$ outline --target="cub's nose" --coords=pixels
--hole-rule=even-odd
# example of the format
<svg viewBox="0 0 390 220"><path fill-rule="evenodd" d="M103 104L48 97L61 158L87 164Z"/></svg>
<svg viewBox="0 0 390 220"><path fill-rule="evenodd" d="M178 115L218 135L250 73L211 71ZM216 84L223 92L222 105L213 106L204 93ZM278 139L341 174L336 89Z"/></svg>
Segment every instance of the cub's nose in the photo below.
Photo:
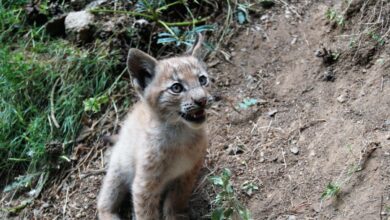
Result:
<svg viewBox="0 0 390 220"><path fill-rule="evenodd" d="M206 108L207 102L207 97L201 97L203 98L195 99L194 98L194 103L200 107L204 108L205 106Z"/></svg>

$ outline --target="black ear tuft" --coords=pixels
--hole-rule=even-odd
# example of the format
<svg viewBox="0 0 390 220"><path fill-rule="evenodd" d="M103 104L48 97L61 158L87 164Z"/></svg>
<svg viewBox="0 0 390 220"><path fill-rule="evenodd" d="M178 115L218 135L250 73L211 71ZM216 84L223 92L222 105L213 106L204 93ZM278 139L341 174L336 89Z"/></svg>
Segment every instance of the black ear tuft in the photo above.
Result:
<svg viewBox="0 0 390 220"><path fill-rule="evenodd" d="M154 78L155 72L155 68L157 64L157 60L151 56L137 49L132 48L129 51L127 59L127 67L129 72L133 79L133 83L137 91L142 94L144 90L152 80Z"/></svg>

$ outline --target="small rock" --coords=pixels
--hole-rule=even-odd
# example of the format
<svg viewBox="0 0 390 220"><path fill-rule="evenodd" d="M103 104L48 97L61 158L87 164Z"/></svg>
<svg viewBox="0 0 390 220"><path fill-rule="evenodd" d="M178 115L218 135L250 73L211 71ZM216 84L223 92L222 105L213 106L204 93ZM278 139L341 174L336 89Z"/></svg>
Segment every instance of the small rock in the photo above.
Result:
<svg viewBox="0 0 390 220"><path fill-rule="evenodd" d="M296 220L297 219L296 216L292 215L289 215L287 219L288 220Z"/></svg>
<svg viewBox="0 0 390 220"><path fill-rule="evenodd" d="M269 15L264 15L262 16L261 16L260 20L263 21L265 21L269 19Z"/></svg>
<svg viewBox="0 0 390 220"><path fill-rule="evenodd" d="M334 82L336 78L335 74L333 70L334 69L328 68L324 73L322 77L322 79L323 81Z"/></svg>
<svg viewBox="0 0 390 220"><path fill-rule="evenodd" d="M66 33L71 39L76 41L79 42L87 42L91 40L92 38L93 33L93 29L94 15L86 11L81 11L77 12L72 12L67 15L65 19L65 29Z"/></svg>
<svg viewBox="0 0 390 220"><path fill-rule="evenodd" d="M290 148L290 152L294 154L295 155L297 155L299 152L299 148L295 146Z"/></svg>
<svg viewBox="0 0 390 220"><path fill-rule="evenodd" d="M106 0L97 0L95 1L94 1L90 3L86 6L86 9L92 9L97 7L101 5L106 2L108 1Z"/></svg>
<svg viewBox="0 0 390 220"><path fill-rule="evenodd" d="M148 22L146 19L139 19L135 21L133 25L133 27L139 29L143 29L149 26L150 26L149 20Z"/></svg>
<svg viewBox="0 0 390 220"><path fill-rule="evenodd" d="M45 27L48 34L54 37L61 36L65 36L65 19L67 15L68 14L64 14L52 18L52 19L47 22Z"/></svg>
<svg viewBox="0 0 390 220"><path fill-rule="evenodd" d="M297 42L297 37L294 37L291 42L290 44L293 45Z"/></svg>
<svg viewBox="0 0 390 220"><path fill-rule="evenodd" d="M314 55L317 57L322 57L323 55L321 50L318 49L316 50Z"/></svg>
<svg viewBox="0 0 390 220"><path fill-rule="evenodd" d="M265 161L264 154L264 152L260 152L260 161L258 162L263 163Z"/></svg>
<svg viewBox="0 0 390 220"><path fill-rule="evenodd" d="M234 145L229 145L228 150L227 148L228 152L228 155L233 155L242 154L244 151L244 147L242 145L238 145L232 146Z"/></svg>
<svg viewBox="0 0 390 220"><path fill-rule="evenodd" d="M341 95L337 97L337 101L340 103L344 103L348 100L348 96L344 94Z"/></svg>
<svg viewBox="0 0 390 220"><path fill-rule="evenodd" d="M267 113L268 116L270 117L274 117L275 115L278 111L277 109L273 110L272 110Z"/></svg>

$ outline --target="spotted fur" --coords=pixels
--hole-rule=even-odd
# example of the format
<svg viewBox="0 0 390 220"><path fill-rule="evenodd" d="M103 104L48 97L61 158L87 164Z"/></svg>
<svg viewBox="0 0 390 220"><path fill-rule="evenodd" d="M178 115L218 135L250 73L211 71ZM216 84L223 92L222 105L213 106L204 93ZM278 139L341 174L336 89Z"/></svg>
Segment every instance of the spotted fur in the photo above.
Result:
<svg viewBox="0 0 390 220"><path fill-rule="evenodd" d="M190 55L165 59L159 61L135 48L129 51L128 68L132 76L134 86L139 94L140 100L135 106L125 121L113 150L105 179L98 200L98 215L101 220L119 219L118 208L127 192L131 192L134 211L136 220L156 220L162 217L166 220L174 220L186 213L189 199L199 171L203 163L208 143L204 125L204 110L210 105L212 98L208 92L209 82L207 72L203 63L195 56L202 42L199 40ZM162 194L166 194L165 200L161 204Z"/></svg>

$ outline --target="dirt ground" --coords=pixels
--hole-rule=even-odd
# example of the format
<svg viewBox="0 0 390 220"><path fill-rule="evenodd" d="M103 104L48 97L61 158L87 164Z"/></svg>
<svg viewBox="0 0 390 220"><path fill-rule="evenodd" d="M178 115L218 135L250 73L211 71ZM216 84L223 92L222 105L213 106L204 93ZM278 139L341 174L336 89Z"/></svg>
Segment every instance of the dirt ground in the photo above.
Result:
<svg viewBox="0 0 390 220"><path fill-rule="evenodd" d="M336 51L347 51L349 41L341 36L347 34L334 29L324 15L328 7L341 7L339 1L307 1L283 7L275 7L259 18L253 18L251 23L237 32L226 50L232 55L230 63L223 60L209 69L211 75L216 79L215 91L228 98L214 104L209 114L208 128L211 142L203 172L191 202L193 219L208 219L217 190L206 178L220 173L222 168L229 168L233 174L232 181L238 197L250 210L254 220L269 219L388 219L390 203L390 45L386 44L374 53L366 52L367 47L354 53L343 52L336 63L329 65L315 54L324 47ZM96 198L104 174L103 169L106 158L102 155L109 146L102 144L94 146L78 145L76 149L86 155L63 180L44 192L36 202L16 218L25 219L96 219ZM338 197L321 200L321 196L329 182L340 184L341 190ZM234 109L230 103L235 106L246 98L258 99L258 104L247 109ZM246 195L241 186L247 180L260 187L250 196ZM353 61L360 58L368 61L363 63Z"/></svg>

